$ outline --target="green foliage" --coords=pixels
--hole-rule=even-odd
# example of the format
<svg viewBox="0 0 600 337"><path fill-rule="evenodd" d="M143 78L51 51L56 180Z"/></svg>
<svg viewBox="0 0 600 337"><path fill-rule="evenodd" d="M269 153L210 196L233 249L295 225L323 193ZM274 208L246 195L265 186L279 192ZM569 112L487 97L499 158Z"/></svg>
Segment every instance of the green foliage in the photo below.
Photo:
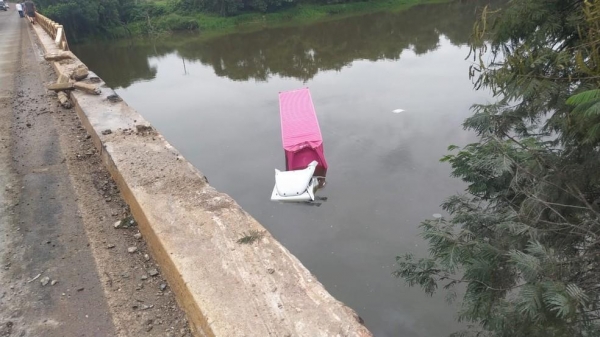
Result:
<svg viewBox="0 0 600 337"><path fill-rule="evenodd" d="M198 29L199 25L198 21L193 18L188 17L184 17L177 14L170 14L160 18L157 22L160 28L167 30L179 31L188 30L194 30Z"/></svg>
<svg viewBox="0 0 600 337"><path fill-rule="evenodd" d="M255 230L251 230L247 233L243 233L244 236L237 240L238 245L239 244L251 244L259 240L263 237L265 233L262 231Z"/></svg>
<svg viewBox="0 0 600 337"><path fill-rule="evenodd" d="M277 25L319 21L359 13L387 10L399 10L421 3L447 2L451 0L354 0L350 1L273 0L97 0L85 1L79 0L40 0L38 8L43 14L64 25L70 40L77 42L90 35L99 37L104 36L114 38L142 35L155 36L169 31L194 30L208 31L212 30L231 31L240 26L253 25L261 27L267 24Z"/></svg>
<svg viewBox="0 0 600 337"><path fill-rule="evenodd" d="M571 113L573 120L573 126L581 135L583 143L588 144L597 144L600 140L600 89L595 89L593 90L588 90L572 96L568 99L566 103L574 107Z"/></svg>
<svg viewBox="0 0 600 337"><path fill-rule="evenodd" d="M476 88L491 91L497 100L493 103L473 106L474 113L463 125L479 134L479 141L461 148L452 145L442 161L451 164L453 175L467 183L466 194L449 197L442 206L450 216L439 220L426 220L421 225L423 238L429 243L430 257L416 260L410 255L398 257L398 269L393 275L403 278L409 285L419 285L429 294L441 287L450 290L460 284L467 285L460 304L459 319L476 325L458 335L508 336L600 336L600 288L597 281L600 277L600 110L600 39L600 0L512 0L499 10L483 9L481 18L475 26L472 53L474 64L470 72Z"/></svg>

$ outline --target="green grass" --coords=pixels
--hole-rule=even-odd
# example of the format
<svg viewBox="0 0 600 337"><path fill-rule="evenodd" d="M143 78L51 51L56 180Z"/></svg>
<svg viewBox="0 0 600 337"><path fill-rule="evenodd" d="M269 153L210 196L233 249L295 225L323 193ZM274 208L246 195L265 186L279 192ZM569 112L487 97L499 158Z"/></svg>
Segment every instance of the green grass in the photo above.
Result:
<svg viewBox="0 0 600 337"><path fill-rule="evenodd" d="M389 11L394 12L404 10L415 5L447 2L450 0L373 0L366 2L358 2L342 4L326 5L300 5L278 12L264 14L262 13L251 13L243 14L231 17L223 17L207 14L198 14L196 17L201 31L222 30L230 31L256 27L256 28L300 25L317 22L340 19L346 17L382 11Z"/></svg>
<svg viewBox="0 0 600 337"><path fill-rule="evenodd" d="M198 30L208 37L226 34L238 31L250 31L270 27L297 26L311 23L341 19L347 17L382 11L395 12L405 10L416 5L423 4L444 3L452 0L370 0L372 1L327 5L313 5L305 4L273 13L247 13L229 17L225 17L206 13L192 13L187 15L178 13L170 13L151 18L151 25L145 20L132 23L124 27L116 27L108 32L108 37L115 38L144 35L160 35L172 31ZM152 1L159 11L168 7L168 0Z"/></svg>

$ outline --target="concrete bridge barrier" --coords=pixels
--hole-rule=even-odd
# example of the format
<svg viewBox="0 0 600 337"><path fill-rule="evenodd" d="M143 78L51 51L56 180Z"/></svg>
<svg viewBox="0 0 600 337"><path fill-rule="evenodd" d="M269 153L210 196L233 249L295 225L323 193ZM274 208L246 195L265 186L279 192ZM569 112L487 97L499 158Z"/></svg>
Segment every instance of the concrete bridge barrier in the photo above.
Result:
<svg viewBox="0 0 600 337"><path fill-rule="evenodd" d="M174 148L139 114L116 96L102 81L91 72L83 82L101 89L100 95L92 95L79 90L72 90L69 95L81 120L94 142L139 225L139 229L163 271L180 304L186 313L195 336L238 337L246 336L267 337L372 336L354 311L331 296L302 263L266 231L264 227L243 210L233 199L210 186L204 176ZM39 25L32 26L46 54L56 54L69 49L61 26L40 15ZM61 81L67 81L74 70L83 64L73 56L59 61L51 61Z"/></svg>

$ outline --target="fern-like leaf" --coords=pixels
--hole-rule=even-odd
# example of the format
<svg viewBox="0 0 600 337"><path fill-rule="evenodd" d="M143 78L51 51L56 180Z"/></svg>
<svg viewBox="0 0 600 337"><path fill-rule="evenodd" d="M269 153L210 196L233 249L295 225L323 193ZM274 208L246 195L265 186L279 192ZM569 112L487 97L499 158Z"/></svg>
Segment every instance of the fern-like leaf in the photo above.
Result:
<svg viewBox="0 0 600 337"><path fill-rule="evenodd" d="M516 268L520 271L523 278L528 282L532 282L536 280L539 274L541 269L541 265L540 260L536 257L532 255L519 251L513 250L508 253L511 262L515 264Z"/></svg>
<svg viewBox="0 0 600 337"><path fill-rule="evenodd" d="M569 105L578 105L600 98L600 89L594 89L592 90L588 90L572 96L567 99L566 103Z"/></svg>

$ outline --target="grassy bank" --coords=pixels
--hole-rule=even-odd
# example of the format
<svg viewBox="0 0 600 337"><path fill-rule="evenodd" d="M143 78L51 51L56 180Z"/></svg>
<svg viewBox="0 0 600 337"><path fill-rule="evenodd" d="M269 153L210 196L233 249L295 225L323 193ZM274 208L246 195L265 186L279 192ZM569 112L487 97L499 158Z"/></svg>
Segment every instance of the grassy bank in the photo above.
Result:
<svg viewBox="0 0 600 337"><path fill-rule="evenodd" d="M108 32L108 37L117 38L147 35L159 35L173 31L199 31L208 35L219 35L241 30L245 31L271 27L290 26L330 20L335 20L346 17L382 11L400 11L416 5L448 2L452 0L373 0L365 2L357 2L341 4L323 5L301 4L294 7L277 12L269 13L248 13L227 17L204 13L192 13L170 12L168 3L164 1L150 3L151 12L144 20L140 20L121 27L112 28Z"/></svg>

